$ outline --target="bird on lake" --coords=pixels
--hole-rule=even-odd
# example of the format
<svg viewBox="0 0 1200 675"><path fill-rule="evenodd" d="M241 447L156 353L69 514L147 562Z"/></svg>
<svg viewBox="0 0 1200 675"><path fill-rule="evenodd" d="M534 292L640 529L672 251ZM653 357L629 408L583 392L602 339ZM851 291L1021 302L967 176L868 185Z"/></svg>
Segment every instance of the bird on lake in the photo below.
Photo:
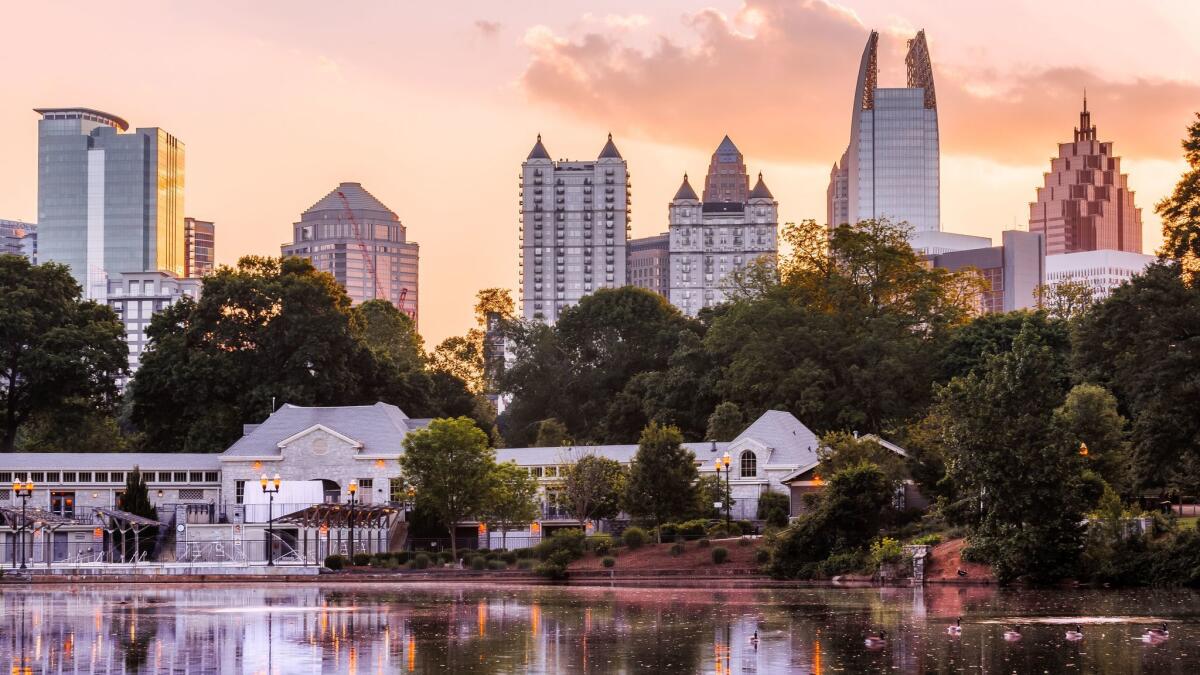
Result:
<svg viewBox="0 0 1200 675"><path fill-rule="evenodd" d="M1143 637L1144 640L1151 641L1159 641L1169 639L1169 632L1167 624L1163 622L1161 628L1152 628L1147 630Z"/></svg>
<svg viewBox="0 0 1200 675"><path fill-rule="evenodd" d="M882 630L876 632L868 633L864 641L865 646L870 649L881 649L886 643L886 632Z"/></svg>
<svg viewBox="0 0 1200 675"><path fill-rule="evenodd" d="M759 638L757 629L749 639L750 644L754 647L757 648L759 642Z"/></svg>
<svg viewBox="0 0 1200 675"><path fill-rule="evenodd" d="M961 624L961 617L957 618L957 619L955 624L948 627L946 632L951 635L961 635L962 631Z"/></svg>
<svg viewBox="0 0 1200 675"><path fill-rule="evenodd" d="M1065 636L1068 641L1075 641L1082 640L1084 636L1083 634L1081 625L1077 624L1073 629L1068 629Z"/></svg>
<svg viewBox="0 0 1200 675"><path fill-rule="evenodd" d="M1003 636L1006 641L1018 641L1022 639L1022 636L1019 625L1009 629L1004 632Z"/></svg>

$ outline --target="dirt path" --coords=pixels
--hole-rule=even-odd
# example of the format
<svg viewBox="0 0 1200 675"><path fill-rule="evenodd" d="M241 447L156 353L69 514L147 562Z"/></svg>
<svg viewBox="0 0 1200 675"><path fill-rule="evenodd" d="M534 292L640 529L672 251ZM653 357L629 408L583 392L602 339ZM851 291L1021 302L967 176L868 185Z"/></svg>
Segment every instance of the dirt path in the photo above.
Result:
<svg viewBox="0 0 1200 675"><path fill-rule="evenodd" d="M983 582L994 582L995 578L988 565L979 563L965 562L961 560L961 554L966 545L966 539L954 539L942 543L933 548L929 559L926 563L925 576L926 581L953 580ZM960 569L967 573L965 577L957 573Z"/></svg>
<svg viewBox="0 0 1200 675"><path fill-rule="evenodd" d="M739 545L739 539L712 540L709 547L701 548L696 541L687 542L681 555L673 557L670 553L671 544L648 544L637 550L622 548L616 550L614 570L670 570L719 568L728 571L756 570L762 565L755 561L755 552L761 543L761 539L755 539L747 546ZM602 558L590 554L571 564L570 569L588 570L603 569ZM723 546L729 554L726 562L718 566L712 562L712 549Z"/></svg>

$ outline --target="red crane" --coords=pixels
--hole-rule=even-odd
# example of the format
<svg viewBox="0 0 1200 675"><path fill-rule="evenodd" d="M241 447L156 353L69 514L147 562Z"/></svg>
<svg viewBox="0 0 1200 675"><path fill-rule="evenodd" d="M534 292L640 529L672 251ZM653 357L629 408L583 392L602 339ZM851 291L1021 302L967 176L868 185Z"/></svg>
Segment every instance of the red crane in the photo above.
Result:
<svg viewBox="0 0 1200 675"><path fill-rule="evenodd" d="M399 298L399 309L415 321L416 320L415 311L407 308L406 298L409 289L405 286L401 291Z"/></svg>
<svg viewBox="0 0 1200 675"><path fill-rule="evenodd" d="M390 299L379 282L372 254L368 251L360 225L354 215L347 198L340 189L337 193L342 202L351 225L357 245L373 282L375 293L375 298ZM403 294L401 301L403 304Z"/></svg>

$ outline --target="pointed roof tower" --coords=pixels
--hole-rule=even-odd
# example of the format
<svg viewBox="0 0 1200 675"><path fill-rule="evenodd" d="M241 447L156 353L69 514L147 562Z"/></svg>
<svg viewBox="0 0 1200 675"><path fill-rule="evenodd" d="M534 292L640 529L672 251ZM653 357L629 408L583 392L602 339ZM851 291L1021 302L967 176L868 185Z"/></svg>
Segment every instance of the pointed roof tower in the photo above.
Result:
<svg viewBox="0 0 1200 675"><path fill-rule="evenodd" d="M687 174L685 172L682 183L672 201L687 200L699 201L699 198L689 182Z"/></svg>
<svg viewBox="0 0 1200 675"><path fill-rule="evenodd" d="M1074 130L1074 136L1075 142L1086 141L1093 141L1098 140L1098 135L1096 126L1091 123L1090 117L1090 113L1087 108L1087 104L1086 89L1084 89L1083 106L1080 116L1080 122L1079 127Z"/></svg>
<svg viewBox="0 0 1200 675"><path fill-rule="evenodd" d="M705 181L703 202L708 203L744 203L749 197L749 177L743 160L743 156L729 136L725 135L712 157Z"/></svg>
<svg viewBox="0 0 1200 675"><path fill-rule="evenodd" d="M302 213L302 220L310 220L316 217L322 212L332 212L332 218L339 219L344 217L347 207L361 218L380 218L384 220L399 220L394 212L356 182L343 182Z"/></svg>
<svg viewBox="0 0 1200 675"><path fill-rule="evenodd" d="M539 132L536 142L526 160L540 159L551 160L551 157L543 145L541 136Z"/></svg>
<svg viewBox="0 0 1200 675"><path fill-rule="evenodd" d="M612 134L609 132L607 140L599 155L599 159L623 159L620 153L617 149L612 139Z"/></svg>
<svg viewBox="0 0 1200 675"><path fill-rule="evenodd" d="M757 181L755 186L749 195L749 199L774 199L772 194L764 183L762 173L759 172Z"/></svg>

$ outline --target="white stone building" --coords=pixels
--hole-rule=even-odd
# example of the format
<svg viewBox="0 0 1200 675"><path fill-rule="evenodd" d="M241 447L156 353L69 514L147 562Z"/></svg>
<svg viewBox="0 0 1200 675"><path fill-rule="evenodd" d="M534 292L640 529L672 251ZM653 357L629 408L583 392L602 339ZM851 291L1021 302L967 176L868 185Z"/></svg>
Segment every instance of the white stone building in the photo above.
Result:
<svg viewBox="0 0 1200 675"><path fill-rule="evenodd" d="M124 339L129 351L128 364L130 376L139 368L141 355L146 349L148 340L146 331L154 314L175 303L184 296L199 299L203 282L196 278L180 278L168 272L152 271L148 272L127 272L108 278L107 303L117 314L125 329Z"/></svg>
<svg viewBox="0 0 1200 675"><path fill-rule="evenodd" d="M1155 256L1126 251L1110 250L1094 250L1081 252L1050 255L1045 256L1046 285L1052 287L1065 281L1082 281L1092 288L1093 298L1098 301L1108 297L1114 289L1142 272L1156 260Z"/></svg>

